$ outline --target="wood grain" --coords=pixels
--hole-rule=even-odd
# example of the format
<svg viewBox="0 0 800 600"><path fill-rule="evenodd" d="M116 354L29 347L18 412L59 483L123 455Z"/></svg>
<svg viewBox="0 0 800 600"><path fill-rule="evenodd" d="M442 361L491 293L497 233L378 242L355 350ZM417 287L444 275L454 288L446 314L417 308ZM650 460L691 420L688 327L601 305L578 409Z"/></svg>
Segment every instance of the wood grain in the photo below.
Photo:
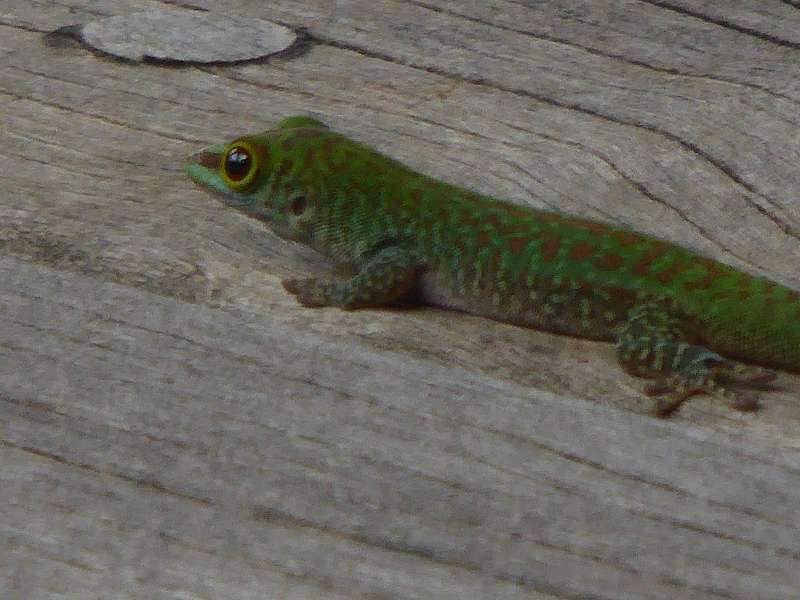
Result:
<svg viewBox="0 0 800 600"><path fill-rule="evenodd" d="M641 381L620 373L609 345L555 336L434 309L343 311L302 309L279 287L281 277L324 271L328 266L311 252L278 239L191 186L181 170L186 156L205 144L266 127L287 114L307 113L432 175L497 196L625 225L684 245L800 289L799 44L800 8L788 1L717 3L678 1L523 2L231 0L224 11L306 28L312 40L307 52L250 65L182 68L125 64L98 57L73 44L44 45L43 34L59 27L144 9L175 9L175 2L9 0L0 11L0 174L0 595L4 598L344 598L794 599L800 591L800 378L786 373L755 414L739 414L704 396L691 401L669 422L647 417ZM220 10L218 3L195 1L196 10Z"/></svg>

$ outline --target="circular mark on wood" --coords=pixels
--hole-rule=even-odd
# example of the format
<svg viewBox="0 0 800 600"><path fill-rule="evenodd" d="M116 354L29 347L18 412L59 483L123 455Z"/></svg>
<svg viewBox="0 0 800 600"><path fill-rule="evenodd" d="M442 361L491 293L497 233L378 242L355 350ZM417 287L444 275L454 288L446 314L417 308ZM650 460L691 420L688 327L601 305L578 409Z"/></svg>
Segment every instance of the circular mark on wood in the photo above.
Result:
<svg viewBox="0 0 800 600"><path fill-rule="evenodd" d="M80 30L79 39L86 46L95 51L128 61L173 64L185 63L202 64L238 63L260 59L289 50L299 42L297 33L291 29L269 21L254 18L201 11L148 11L104 18L85 24Z"/></svg>

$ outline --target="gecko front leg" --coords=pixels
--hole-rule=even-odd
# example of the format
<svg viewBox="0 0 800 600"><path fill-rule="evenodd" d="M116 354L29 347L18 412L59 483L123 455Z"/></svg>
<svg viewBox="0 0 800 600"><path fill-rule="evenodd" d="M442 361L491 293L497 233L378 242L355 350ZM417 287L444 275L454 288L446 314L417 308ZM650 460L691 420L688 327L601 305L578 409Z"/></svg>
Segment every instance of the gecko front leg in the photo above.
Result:
<svg viewBox="0 0 800 600"><path fill-rule="evenodd" d="M382 247L365 259L352 277L339 279L323 280L314 278L300 279L286 279L281 283L287 291L295 295L300 303L309 307L334 306L347 310L369 307L385 306L401 299L409 292L416 282L422 265L415 253L400 246L392 245Z"/></svg>
<svg viewBox="0 0 800 600"><path fill-rule="evenodd" d="M634 307L617 333L616 348L618 359L625 369L635 375L654 378L654 382L645 387L645 393L656 398L653 412L660 416L668 415L690 396L699 392L711 394L724 399L733 407L740 410L754 410L758 405L757 394L742 388L763 387L777 377L773 371L727 359L701 345L692 343L685 330L686 322L675 308L663 302L651 301Z"/></svg>

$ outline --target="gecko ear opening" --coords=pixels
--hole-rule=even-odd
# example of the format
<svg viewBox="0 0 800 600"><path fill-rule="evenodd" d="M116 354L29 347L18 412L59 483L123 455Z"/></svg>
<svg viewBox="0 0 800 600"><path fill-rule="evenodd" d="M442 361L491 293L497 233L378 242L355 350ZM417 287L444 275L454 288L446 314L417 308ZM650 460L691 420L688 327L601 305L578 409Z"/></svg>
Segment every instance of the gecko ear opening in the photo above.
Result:
<svg viewBox="0 0 800 600"><path fill-rule="evenodd" d="M224 151L219 164L220 174L225 183L233 190L239 192L247 190L254 182L260 167L260 157L256 149L249 141L239 140L228 145Z"/></svg>
<svg viewBox="0 0 800 600"><path fill-rule="evenodd" d="M281 130L305 127L328 129L328 126L321 121L312 117L301 115L297 115L284 118L275 125L274 129Z"/></svg>
<svg viewBox="0 0 800 600"><path fill-rule="evenodd" d="M305 213L307 206L307 197L303 194L298 194L292 198L289 208L291 214L297 217L301 216Z"/></svg>

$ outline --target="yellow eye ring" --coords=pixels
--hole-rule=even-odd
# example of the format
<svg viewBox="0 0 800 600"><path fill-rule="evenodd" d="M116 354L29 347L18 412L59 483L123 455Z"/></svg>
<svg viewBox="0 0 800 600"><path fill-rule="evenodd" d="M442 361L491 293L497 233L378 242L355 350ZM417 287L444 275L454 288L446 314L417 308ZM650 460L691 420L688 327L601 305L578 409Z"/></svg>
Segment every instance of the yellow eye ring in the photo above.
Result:
<svg viewBox="0 0 800 600"><path fill-rule="evenodd" d="M257 150L253 144L243 139L230 144L224 151L220 165L220 174L225 183L233 190L238 192L247 190L253 183L258 173L260 159Z"/></svg>

